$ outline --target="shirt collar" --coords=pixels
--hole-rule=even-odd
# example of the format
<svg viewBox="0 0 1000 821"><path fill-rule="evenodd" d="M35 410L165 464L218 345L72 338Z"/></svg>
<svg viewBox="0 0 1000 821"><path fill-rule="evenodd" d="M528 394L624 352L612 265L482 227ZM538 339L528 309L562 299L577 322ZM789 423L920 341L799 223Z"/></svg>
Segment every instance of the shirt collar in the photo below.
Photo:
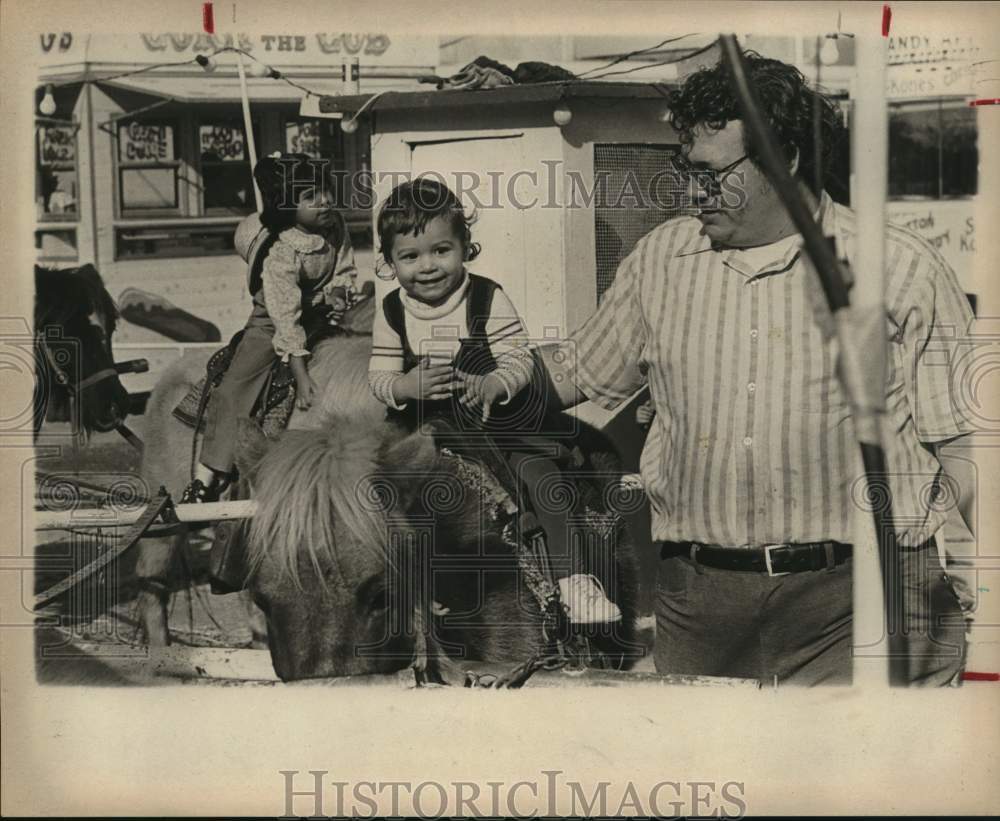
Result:
<svg viewBox="0 0 1000 821"><path fill-rule="evenodd" d="M325 246L326 240L322 235L312 233L304 231L296 226L287 229L280 234L280 240L290 245L296 250L305 253L314 252L320 250Z"/></svg>
<svg viewBox="0 0 1000 821"><path fill-rule="evenodd" d="M695 230L692 236L684 244L676 254L677 257L690 255L713 249L712 241L708 236L700 232L700 224L693 217L691 222L695 223Z"/></svg>
<svg viewBox="0 0 1000 821"><path fill-rule="evenodd" d="M837 245L837 253L840 258L850 258L849 251L853 250L853 239L839 219L836 206L831 197L823 190L814 216L820 223L824 235L834 237ZM676 256L687 256L711 250L723 253L735 250L724 246L715 246L707 235L697 231L681 247ZM787 269L801 249L801 241L792 245L780 258L760 269L761 271L774 269L779 270Z"/></svg>

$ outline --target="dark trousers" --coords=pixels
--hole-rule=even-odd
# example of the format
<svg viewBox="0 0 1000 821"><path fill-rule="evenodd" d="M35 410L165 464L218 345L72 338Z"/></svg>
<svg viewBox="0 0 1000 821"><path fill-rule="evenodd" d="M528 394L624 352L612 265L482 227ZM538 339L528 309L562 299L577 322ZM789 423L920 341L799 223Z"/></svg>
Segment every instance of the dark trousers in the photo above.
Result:
<svg viewBox="0 0 1000 821"><path fill-rule="evenodd" d="M753 678L768 686L776 681L792 685L843 685L852 682L852 564L850 560L832 569L771 577L762 573L722 570L695 564L685 556L674 556L661 560L657 583L655 664L658 672ZM908 679L913 684L936 687L954 682L963 667L965 652L965 627L958 598L938 563L933 539L923 546L901 552Z"/></svg>
<svg viewBox="0 0 1000 821"><path fill-rule="evenodd" d="M270 370L276 359L273 343L274 327L269 321L257 324L248 324L234 354L231 362L219 386L213 390L207 411L205 431L200 458L201 463L216 471L226 473L232 471L238 419L248 417L267 380Z"/></svg>
<svg viewBox="0 0 1000 821"><path fill-rule="evenodd" d="M512 450L505 454L514 473L529 495L529 500L540 525L545 531L545 542L554 579L566 578L574 573L573 560L569 549L568 517L570 513L559 497L562 490L558 484L546 486L550 482L558 483L563 474L553 460L531 452Z"/></svg>

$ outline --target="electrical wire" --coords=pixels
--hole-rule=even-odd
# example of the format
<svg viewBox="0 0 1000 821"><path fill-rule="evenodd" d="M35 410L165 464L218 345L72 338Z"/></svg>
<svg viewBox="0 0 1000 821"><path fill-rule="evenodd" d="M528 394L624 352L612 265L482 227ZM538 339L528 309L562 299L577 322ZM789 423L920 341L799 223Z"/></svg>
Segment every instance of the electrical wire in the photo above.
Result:
<svg viewBox="0 0 1000 821"><path fill-rule="evenodd" d="M113 81L142 74L159 69L199 64L199 57L211 59L225 53L239 53L259 64L268 67L270 78L280 80L310 96L322 96L321 94L291 79L279 70L260 60L248 51L231 46L226 46L209 53L201 54L189 59L169 62L164 62L147 65L140 68L108 75L88 77L81 82L93 82L97 83ZM61 87L77 83L82 81L75 79L45 84Z"/></svg>
<svg viewBox="0 0 1000 821"><path fill-rule="evenodd" d="M718 41L714 40L709 43L686 54L680 57L674 58L668 60L660 61L617 71L606 72L602 74L587 78L588 82L606 77L627 74L642 70L659 66L669 65L679 63L709 51L717 45Z"/></svg>
<svg viewBox="0 0 1000 821"><path fill-rule="evenodd" d="M602 71L620 63L633 57L656 50L666 45L695 35L689 33L675 37L669 38L655 45L642 49L637 50L624 54L618 56L610 62L603 66L595 67L576 75L578 79L582 79L588 74L595 72Z"/></svg>

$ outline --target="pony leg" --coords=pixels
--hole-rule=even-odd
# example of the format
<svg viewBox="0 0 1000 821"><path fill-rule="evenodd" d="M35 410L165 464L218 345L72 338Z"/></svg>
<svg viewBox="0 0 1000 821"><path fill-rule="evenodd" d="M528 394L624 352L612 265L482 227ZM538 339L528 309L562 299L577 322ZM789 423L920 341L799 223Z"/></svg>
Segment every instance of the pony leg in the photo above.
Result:
<svg viewBox="0 0 1000 821"><path fill-rule="evenodd" d="M166 646L170 643L168 626L167 607L175 574L175 561L186 542L186 535L145 539L140 542L136 571L140 591L136 599L140 625L146 642L151 646Z"/></svg>
<svg viewBox="0 0 1000 821"><path fill-rule="evenodd" d="M240 595L245 607L251 633L251 645L253 649L269 649L267 623L265 614L254 602L252 596L249 591L241 591Z"/></svg>

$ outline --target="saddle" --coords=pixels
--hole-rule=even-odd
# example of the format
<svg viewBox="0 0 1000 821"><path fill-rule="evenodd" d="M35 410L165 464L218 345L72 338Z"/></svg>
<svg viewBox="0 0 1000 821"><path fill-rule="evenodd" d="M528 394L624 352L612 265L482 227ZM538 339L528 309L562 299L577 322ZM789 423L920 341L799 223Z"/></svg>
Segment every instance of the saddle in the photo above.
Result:
<svg viewBox="0 0 1000 821"><path fill-rule="evenodd" d="M273 436L284 430L294 408L296 385L290 366L277 358L250 415L260 424L266 435ZM194 384L173 411L174 417L200 434L204 430L205 414L212 392L222 381L244 332L240 330L233 336L228 344L214 353L207 363L205 375ZM374 315L373 300L374 289L372 283L365 283L360 300L346 312L339 325L330 327L322 314L313 317L313 321L306 325L307 345L310 349L324 339L337 336L370 335Z"/></svg>
<svg viewBox="0 0 1000 821"><path fill-rule="evenodd" d="M242 330L235 334L227 345L214 353L208 361L205 374L190 389L173 411L174 417L198 433L204 432L205 414L213 390L221 384L243 334ZM295 400L295 381L289 365L277 358L251 412L251 417L263 426L270 416L271 426L283 429L290 416Z"/></svg>

